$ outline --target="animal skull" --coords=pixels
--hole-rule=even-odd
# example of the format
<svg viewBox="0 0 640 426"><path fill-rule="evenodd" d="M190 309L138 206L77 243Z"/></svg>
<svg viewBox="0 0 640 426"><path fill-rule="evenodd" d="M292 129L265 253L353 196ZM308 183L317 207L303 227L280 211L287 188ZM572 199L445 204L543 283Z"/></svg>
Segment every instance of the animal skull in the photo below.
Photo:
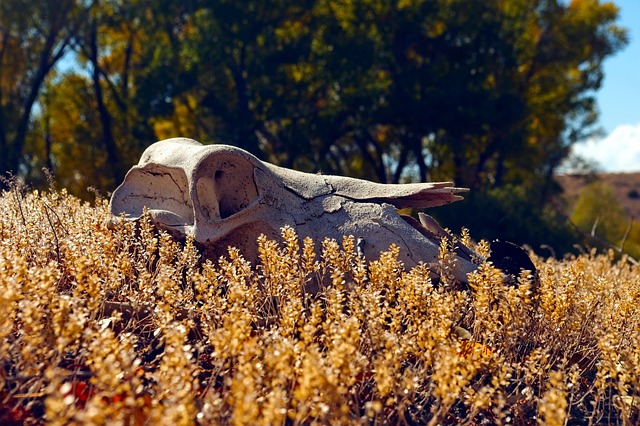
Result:
<svg viewBox="0 0 640 426"><path fill-rule="evenodd" d="M435 221L426 215L421 215L422 226L415 220L401 216L395 209L411 207L424 209L450 203L462 199L457 193L465 191L448 183L380 184L352 178L304 173L263 162L244 150L226 145L203 145L196 141L184 138L174 138L155 143L145 150L138 164L128 172L123 182L114 192L110 202L110 212L115 216L124 215L127 220L140 219L146 206L155 225L179 237L190 235L204 248L205 257L224 255L229 246L237 247L247 260L255 262L258 258L256 239L261 233L275 239L284 225L291 225L300 237L311 237L316 243L327 237L341 240L343 235L351 235L362 240L364 257L376 258L394 242L400 249L400 260L409 268L421 262L436 263L443 231ZM476 269L476 265L461 253L452 272L458 280L466 282L468 273Z"/></svg>

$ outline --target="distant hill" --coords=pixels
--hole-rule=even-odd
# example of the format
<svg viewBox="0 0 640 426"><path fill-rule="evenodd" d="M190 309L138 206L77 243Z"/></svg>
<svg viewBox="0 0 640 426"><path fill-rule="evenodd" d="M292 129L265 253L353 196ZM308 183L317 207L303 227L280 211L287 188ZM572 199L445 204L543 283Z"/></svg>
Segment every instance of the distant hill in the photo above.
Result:
<svg viewBox="0 0 640 426"><path fill-rule="evenodd" d="M640 219L640 172L634 173L610 173L579 175L560 175L556 176L556 180L562 187L564 191L564 197L567 202L570 210L572 209L583 188L593 182L598 181L605 183L613 189L621 205L630 217Z"/></svg>

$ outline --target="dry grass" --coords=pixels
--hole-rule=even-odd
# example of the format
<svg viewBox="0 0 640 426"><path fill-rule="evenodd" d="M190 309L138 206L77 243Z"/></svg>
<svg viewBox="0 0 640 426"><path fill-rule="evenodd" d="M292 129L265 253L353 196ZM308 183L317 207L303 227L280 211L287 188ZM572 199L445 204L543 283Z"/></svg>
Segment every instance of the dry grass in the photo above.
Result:
<svg viewBox="0 0 640 426"><path fill-rule="evenodd" d="M95 208L61 192L29 192L15 186L0 197L0 423L97 424L532 424L632 424L638 421L640 362L640 270L608 255L591 253L562 261L534 259L541 277L536 289L523 277L515 288L504 286L499 272L486 263L470 277L470 291L449 290L448 282L433 287L426 266L405 271L393 246L376 261L359 259L352 239L323 242L316 257L312 240L300 241L292 229L283 229L281 242L259 239L260 265L250 265L233 249L225 259L203 261L191 241L179 244L144 221L139 226L124 222L109 230L106 200L98 199ZM329 284L317 295L305 293L305 285L315 279ZM443 243L440 268L444 271L453 258ZM464 340L461 328L471 331L471 340ZM483 242L476 249L487 250Z"/></svg>

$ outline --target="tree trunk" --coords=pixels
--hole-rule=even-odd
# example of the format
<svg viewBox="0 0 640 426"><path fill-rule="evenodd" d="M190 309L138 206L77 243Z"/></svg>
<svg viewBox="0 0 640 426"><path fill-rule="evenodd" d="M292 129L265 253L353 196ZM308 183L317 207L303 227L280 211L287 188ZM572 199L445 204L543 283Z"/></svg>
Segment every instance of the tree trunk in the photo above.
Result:
<svg viewBox="0 0 640 426"><path fill-rule="evenodd" d="M93 66L92 79L94 89L100 118L102 126L102 134L103 142L107 155L107 159L115 185L124 177L121 171L120 155L112 131L112 124L113 120L105 104L102 88L100 82L100 73L98 63L97 26L95 19L91 25L90 44L90 60Z"/></svg>
<svg viewBox="0 0 640 426"><path fill-rule="evenodd" d="M380 183L387 183L387 178L385 170L381 158L374 157L368 149L368 140L367 136L355 135L354 134L354 138L362 154L364 160L372 166L375 172L377 178ZM375 145L376 144L372 142Z"/></svg>
<svg viewBox="0 0 640 426"><path fill-rule="evenodd" d="M420 177L420 182L427 182L429 178L429 169L422 154L422 147L421 138L418 136L412 136L412 145L415 157L418 164Z"/></svg>
<svg viewBox="0 0 640 426"><path fill-rule="evenodd" d="M14 139L12 143L7 156L8 170L12 170L15 174L18 170L30 122L31 112L36 101L40 90L44 82L47 75L55 63L59 58L54 58L50 63L49 59L53 40L51 40L51 46L49 46L49 39L47 42L48 49L43 50L40 56L40 65L32 82L29 93L25 101L20 118L17 125Z"/></svg>
<svg viewBox="0 0 640 426"><path fill-rule="evenodd" d="M3 96L2 87L0 84L0 152L8 152L9 148L7 138L6 130L4 126L4 117L3 110L1 107L3 103ZM8 43L9 34L4 31L0 31L0 36L2 36L2 42L0 46L0 77L2 74L2 69L3 59ZM5 163L6 159L4 155L3 158L0 162L0 173L4 173L5 169Z"/></svg>
<svg viewBox="0 0 640 426"><path fill-rule="evenodd" d="M33 74L34 76L30 83L27 95L22 105L17 106L20 110L20 115L16 125L13 140L8 137L9 130L6 126L9 124L4 122L4 118L0 111L0 145L3 155L0 163L1 173L11 172L16 173L18 172L31 118L32 111L47 76L54 66L63 56L70 41L73 32L67 19L72 3L66 3L59 7L57 15L51 18L51 21L46 23L48 27L43 47L40 53L37 68ZM2 41L3 45L0 53L4 53L9 36L4 32ZM70 30L65 39L59 40L60 32L66 27Z"/></svg>
<svg viewBox="0 0 640 426"><path fill-rule="evenodd" d="M408 154L408 150L406 147L402 147L401 150L400 157L398 160L398 162L392 179L392 183L395 184L399 183L403 171L406 165Z"/></svg>
<svg viewBox="0 0 640 426"><path fill-rule="evenodd" d="M232 73L236 88L237 104L237 142L238 146L261 158L263 157L260 152L256 136L253 132L251 124L252 120L251 111L249 105L249 96L247 84L245 76L245 66L246 44L243 44L240 50L240 56L237 63L232 63L231 68Z"/></svg>

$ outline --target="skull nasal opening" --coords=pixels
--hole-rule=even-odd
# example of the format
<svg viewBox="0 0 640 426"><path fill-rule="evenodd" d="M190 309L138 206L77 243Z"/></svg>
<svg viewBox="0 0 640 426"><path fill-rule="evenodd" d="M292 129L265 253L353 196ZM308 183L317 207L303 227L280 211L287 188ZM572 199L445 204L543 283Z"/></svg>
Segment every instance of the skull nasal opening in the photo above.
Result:
<svg viewBox="0 0 640 426"><path fill-rule="evenodd" d="M209 220L224 219L233 215L243 210L259 197L254 178L254 165L240 156L226 155L215 156L199 169L196 184L196 190L202 214Z"/></svg>

